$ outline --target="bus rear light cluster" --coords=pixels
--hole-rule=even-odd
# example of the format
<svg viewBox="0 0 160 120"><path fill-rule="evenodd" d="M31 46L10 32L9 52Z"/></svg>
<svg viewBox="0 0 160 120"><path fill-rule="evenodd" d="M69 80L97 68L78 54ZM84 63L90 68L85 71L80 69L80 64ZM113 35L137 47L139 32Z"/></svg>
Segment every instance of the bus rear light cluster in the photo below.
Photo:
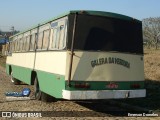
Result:
<svg viewBox="0 0 160 120"><path fill-rule="evenodd" d="M90 87L89 83L75 83L74 87L77 88L90 88Z"/></svg>
<svg viewBox="0 0 160 120"><path fill-rule="evenodd" d="M134 88L140 88L140 85L138 84L133 84L129 87Z"/></svg>

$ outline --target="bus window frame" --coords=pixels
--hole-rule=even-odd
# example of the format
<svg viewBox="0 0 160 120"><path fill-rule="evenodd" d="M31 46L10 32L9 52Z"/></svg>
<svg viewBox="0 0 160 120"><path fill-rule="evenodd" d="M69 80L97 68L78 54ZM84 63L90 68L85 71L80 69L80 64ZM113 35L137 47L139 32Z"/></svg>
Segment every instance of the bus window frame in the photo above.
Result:
<svg viewBox="0 0 160 120"><path fill-rule="evenodd" d="M65 50L66 48L67 42L66 44L67 40L67 20L69 19L60 19L62 20L55 21L51 23L51 32L49 46L49 50ZM64 43L64 46L63 47L59 47L61 42L60 43L60 30L61 32L60 28L61 26L65 26L62 28L64 29L63 32L64 33L63 36L64 34L63 39L62 41L64 41L61 43ZM54 34L53 30L56 29L57 29L56 40L53 40L54 35L53 32ZM53 28L52 25L52 24L54 24ZM54 46L54 47L51 46L55 45Z"/></svg>

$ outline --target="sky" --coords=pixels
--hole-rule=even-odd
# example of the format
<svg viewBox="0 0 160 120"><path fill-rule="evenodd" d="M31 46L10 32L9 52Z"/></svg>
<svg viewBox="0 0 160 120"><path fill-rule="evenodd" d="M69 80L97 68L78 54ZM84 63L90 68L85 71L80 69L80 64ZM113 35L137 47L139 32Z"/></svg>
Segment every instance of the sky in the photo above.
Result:
<svg viewBox="0 0 160 120"><path fill-rule="evenodd" d="M0 0L0 30L5 31L10 31L11 27L14 26L15 30L22 31L33 26L57 16L67 12L71 10L90 10L103 11L117 13L125 15L141 20L145 18L152 17L160 17L160 0Z"/></svg>

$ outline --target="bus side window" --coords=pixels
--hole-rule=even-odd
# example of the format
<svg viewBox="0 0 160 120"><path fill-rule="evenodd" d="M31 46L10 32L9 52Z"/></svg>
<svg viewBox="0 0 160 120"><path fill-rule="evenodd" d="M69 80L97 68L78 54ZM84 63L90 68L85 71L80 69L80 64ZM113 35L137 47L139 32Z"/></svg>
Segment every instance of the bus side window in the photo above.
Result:
<svg viewBox="0 0 160 120"><path fill-rule="evenodd" d="M16 51L19 52L20 43L20 39L17 39L17 44L16 48L17 46Z"/></svg>
<svg viewBox="0 0 160 120"><path fill-rule="evenodd" d="M58 48L58 44L59 34L59 29L57 28L55 28L53 34L53 49L57 49Z"/></svg>
<svg viewBox="0 0 160 120"><path fill-rule="evenodd" d="M43 36L43 32L40 32L38 35L37 48L39 51L42 47L42 42Z"/></svg>
<svg viewBox="0 0 160 120"><path fill-rule="evenodd" d="M14 40L12 43L12 52L14 52L15 42Z"/></svg>
<svg viewBox="0 0 160 120"><path fill-rule="evenodd" d="M20 45L19 51L22 51L23 43L23 41L21 37L19 41L20 41L19 45L20 43L19 47Z"/></svg>
<svg viewBox="0 0 160 120"><path fill-rule="evenodd" d="M17 50L17 40L15 40L14 43L14 52L18 51Z"/></svg>
<svg viewBox="0 0 160 120"><path fill-rule="evenodd" d="M14 41L14 52L16 52L16 41Z"/></svg>
<svg viewBox="0 0 160 120"><path fill-rule="evenodd" d="M31 38L30 47L30 51L34 51L35 49L35 43L36 37L36 33L35 33L33 34L32 34L30 38Z"/></svg>
<svg viewBox="0 0 160 120"><path fill-rule="evenodd" d="M17 46L16 50L18 53L19 49L19 42L20 42L18 38L17 40L17 44L16 48Z"/></svg>
<svg viewBox="0 0 160 120"><path fill-rule="evenodd" d="M15 47L14 51L17 52L17 39L15 42Z"/></svg>
<svg viewBox="0 0 160 120"><path fill-rule="evenodd" d="M30 50L29 49L30 39L30 35L26 37L26 51Z"/></svg>
<svg viewBox="0 0 160 120"><path fill-rule="evenodd" d="M45 51L48 47L49 38L49 34L50 30L48 30L50 29L46 30L42 33L44 34L43 37L43 44L42 49L45 49Z"/></svg>
<svg viewBox="0 0 160 120"><path fill-rule="evenodd" d="M50 40L49 49L54 50L60 50L64 49L66 44L65 41L65 30L66 26L65 25L66 21L64 20L57 22L51 24L52 30L51 28Z"/></svg>
<svg viewBox="0 0 160 120"><path fill-rule="evenodd" d="M22 46L22 51L25 51L26 45L26 37L23 37L22 40L23 41Z"/></svg>
<svg viewBox="0 0 160 120"><path fill-rule="evenodd" d="M63 49L65 47L64 36L64 27L65 29L64 25L61 25L59 29L59 38L58 45L58 49Z"/></svg>
<svg viewBox="0 0 160 120"><path fill-rule="evenodd" d="M12 42L10 42L9 45L9 52L11 55L12 51Z"/></svg>
<svg viewBox="0 0 160 120"><path fill-rule="evenodd" d="M57 35L58 29L57 28L53 28L52 30L51 28L51 33L52 33L50 42L50 46L49 49L56 49Z"/></svg>

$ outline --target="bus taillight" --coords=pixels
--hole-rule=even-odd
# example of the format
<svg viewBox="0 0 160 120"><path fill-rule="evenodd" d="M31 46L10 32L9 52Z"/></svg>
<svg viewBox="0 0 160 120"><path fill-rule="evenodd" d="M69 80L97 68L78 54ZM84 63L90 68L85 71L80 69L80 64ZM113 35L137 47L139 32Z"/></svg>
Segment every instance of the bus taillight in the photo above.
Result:
<svg viewBox="0 0 160 120"><path fill-rule="evenodd" d="M138 84L131 84L130 88L132 88L136 89L140 88L140 85Z"/></svg>

